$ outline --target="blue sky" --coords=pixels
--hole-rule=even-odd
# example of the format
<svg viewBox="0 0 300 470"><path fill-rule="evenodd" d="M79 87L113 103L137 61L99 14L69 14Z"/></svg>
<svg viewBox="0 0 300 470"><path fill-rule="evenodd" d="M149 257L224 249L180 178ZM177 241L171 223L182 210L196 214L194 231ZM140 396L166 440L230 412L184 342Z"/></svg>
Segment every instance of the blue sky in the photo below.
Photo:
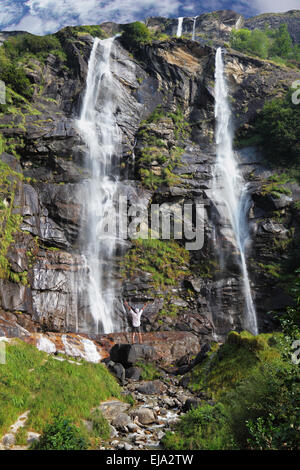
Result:
<svg viewBox="0 0 300 470"><path fill-rule="evenodd" d="M194 16L201 13L220 9L231 9L250 17L259 13L287 11L294 9L300 9L300 0L231 0L153 0L87 0L0 0L0 30L23 30L38 34L45 34L54 32L67 25L98 24L105 21L114 21L120 23L124 23L137 20L141 20L149 16L164 16L168 17L189 16Z"/></svg>

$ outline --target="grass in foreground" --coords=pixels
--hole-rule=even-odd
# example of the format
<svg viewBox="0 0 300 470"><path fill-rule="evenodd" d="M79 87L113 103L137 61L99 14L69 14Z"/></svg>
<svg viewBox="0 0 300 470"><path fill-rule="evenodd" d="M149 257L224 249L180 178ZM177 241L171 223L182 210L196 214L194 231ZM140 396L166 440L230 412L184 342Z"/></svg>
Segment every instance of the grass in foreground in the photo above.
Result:
<svg viewBox="0 0 300 470"><path fill-rule="evenodd" d="M100 422L91 410L102 402L112 397L121 399L120 388L115 379L102 364L95 364L83 362L79 365L73 364L66 361L61 362L29 345L19 340L15 340L13 344L6 344L6 364L0 364L0 436L4 434L8 429L24 411L31 410L26 425L26 429L41 432L47 424L52 422L57 416L61 416L69 420L83 430L85 429L82 420L88 420Z"/></svg>

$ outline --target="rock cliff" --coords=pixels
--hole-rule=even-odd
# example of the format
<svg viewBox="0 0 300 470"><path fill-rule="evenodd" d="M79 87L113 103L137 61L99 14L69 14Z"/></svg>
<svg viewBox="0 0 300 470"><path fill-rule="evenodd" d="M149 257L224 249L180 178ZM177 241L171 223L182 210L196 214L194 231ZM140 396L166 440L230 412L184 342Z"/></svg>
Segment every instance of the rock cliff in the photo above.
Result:
<svg viewBox="0 0 300 470"><path fill-rule="evenodd" d="M120 319L121 330L127 330L127 320L120 300L124 297L132 304L149 303L143 321L143 329L148 332L178 330L209 339L215 334L222 336L232 329L242 329L243 303L240 271L233 259L230 270L219 272L213 240L211 185L215 157L214 134L214 67L215 45L227 41L231 28L244 25L264 28L266 24L276 25L286 21L295 42L299 42L299 12L290 12L284 15L262 16L247 21L233 12L224 11L200 16L196 20L196 41L191 40L193 18L183 19L183 38L168 37L140 47L136 55L126 50L120 38L116 38L112 61L114 74L122 91L115 118L122 135L121 179L131 204L136 204L138 198L157 204L197 203L205 206L205 240L203 249L188 252L183 244L170 241L153 244L136 241L129 242L125 251L117 252L111 261L117 282L117 296L116 309ZM0 189L1 201L0 221L1 225L0 333L20 337L22 329L34 332L79 332L94 333L86 299L78 285L86 282L86 266L80 253L79 228L82 223L82 202L80 196L82 181L90 176L84 165L84 144L76 126L83 95L93 37L88 32L79 28L66 28L57 34L64 55L50 54L42 59L29 55L23 65L35 92L29 101L11 90L0 118L2 148ZM246 147L238 151L245 179L249 182L252 198L250 217L253 243L249 255L251 280L261 331L273 328L272 319L265 314L270 310L281 310L291 303L290 297L277 286L268 266L285 256L289 244L299 241L299 211L293 203L299 199L300 189L297 183L290 184L290 196L276 196L266 189L268 178L277 171L266 166L258 147ZM242 54L227 47L225 58L235 130L242 133L251 124L266 101L283 94L299 76L299 71ZM176 34L177 20L150 18L146 23L148 27L171 36ZM101 29L103 36L115 34L122 28L107 22Z"/></svg>

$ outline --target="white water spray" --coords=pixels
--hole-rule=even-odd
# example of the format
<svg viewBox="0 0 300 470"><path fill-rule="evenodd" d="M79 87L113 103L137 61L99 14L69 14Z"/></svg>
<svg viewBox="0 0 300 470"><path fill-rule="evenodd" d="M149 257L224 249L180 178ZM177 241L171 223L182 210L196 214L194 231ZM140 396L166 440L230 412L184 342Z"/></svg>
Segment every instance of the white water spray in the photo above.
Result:
<svg viewBox="0 0 300 470"><path fill-rule="evenodd" d="M116 122L115 115L118 102L118 84L112 73L111 66L111 54L113 50L114 38L100 40L95 38L89 61L86 88L80 118L77 122L77 125L86 145L86 166L92 176L84 182L82 194L84 208L80 250L86 260L86 265L88 276L87 290L84 294L88 301L89 309L95 324L96 330L106 333L113 332L116 327L114 320L114 303L115 297L114 280L107 261L113 255L116 245L116 236L104 232L104 228L110 215L114 209L113 199L118 187L118 178L115 170L120 151L120 132Z"/></svg>
<svg viewBox="0 0 300 470"><path fill-rule="evenodd" d="M179 17L178 20L178 24L176 36L179 38L181 37L182 33L183 21L184 17Z"/></svg>
<svg viewBox="0 0 300 470"><path fill-rule="evenodd" d="M196 21L198 17L199 16L195 16L193 19L193 25L192 36L192 40L195 41L195 33L196 25Z"/></svg>
<svg viewBox="0 0 300 470"><path fill-rule="evenodd" d="M243 280L244 292L246 307L246 322L244 326L246 328L254 334L258 334L258 330L255 307L252 298L249 277L247 268L245 251L250 238L249 233L247 217L249 208L249 199L247 190L247 186L239 169L234 153L232 145L232 135L230 131L230 109L228 101L228 95L222 56L222 49L218 48L216 55L215 66L215 105L217 158L214 171L213 190L213 198L223 223L232 229L233 235L237 248L240 259L241 269Z"/></svg>

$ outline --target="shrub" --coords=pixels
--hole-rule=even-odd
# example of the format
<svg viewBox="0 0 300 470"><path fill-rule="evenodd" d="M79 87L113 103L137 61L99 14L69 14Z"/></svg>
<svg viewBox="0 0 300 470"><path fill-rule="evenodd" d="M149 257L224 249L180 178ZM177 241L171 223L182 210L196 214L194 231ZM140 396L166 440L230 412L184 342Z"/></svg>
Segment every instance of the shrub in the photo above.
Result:
<svg viewBox="0 0 300 470"><path fill-rule="evenodd" d="M5 84L13 89L17 93L27 98L31 98L33 93L32 87L30 82L25 73L24 69L12 63L2 62L1 60L0 65L0 78Z"/></svg>
<svg viewBox="0 0 300 470"><path fill-rule="evenodd" d="M190 411L182 417L174 433L168 431L162 441L164 448L175 450L187 449L196 450L219 450L232 449L236 448L229 424L225 409L223 405L220 403L214 406L206 404Z"/></svg>
<svg viewBox="0 0 300 470"><path fill-rule="evenodd" d="M136 21L136 22L129 24L123 26L123 33L121 39L122 43L130 50L137 50L140 46L151 42L152 37L150 32L146 25L140 22Z"/></svg>
<svg viewBox="0 0 300 470"><path fill-rule="evenodd" d="M261 137L262 143L266 157L272 162L286 164L300 163L300 143L299 139L300 131L300 106L293 104L291 97L291 91L285 97L273 99L265 104L255 124L256 131Z"/></svg>
<svg viewBox="0 0 300 470"><path fill-rule="evenodd" d="M287 57L293 51L293 47L292 40L287 28L287 24L281 24L277 30L270 32L270 36L274 39L269 51L269 56Z"/></svg>
<svg viewBox="0 0 300 470"><path fill-rule="evenodd" d="M4 42L4 46L7 57L8 56L12 59L17 59L27 53L36 54L48 52L55 50L61 49L61 45L59 39L54 35L41 36L37 36L26 33L27 34L21 34L10 38Z"/></svg>
<svg viewBox="0 0 300 470"><path fill-rule="evenodd" d="M268 56L270 45L270 40L266 34L262 31L258 30L239 29L238 31L232 30L230 42L233 48L242 52L247 53L253 54L263 58L267 58Z"/></svg>
<svg viewBox="0 0 300 470"><path fill-rule="evenodd" d="M294 67L299 66L300 58L299 45L293 46L291 37L285 24L281 24L279 28L274 30L270 29L263 31L257 29L251 30L246 29L232 30L230 40L231 47L244 53L258 56L264 59L270 59L282 65L290 65Z"/></svg>
<svg viewBox="0 0 300 470"><path fill-rule="evenodd" d="M241 448L266 449L273 449L280 450L284 449L295 450L300 448L300 377L298 367L290 362L266 364L255 370L234 390L229 393L223 400L227 407L232 431L235 438Z"/></svg>
<svg viewBox="0 0 300 470"><path fill-rule="evenodd" d="M57 417L52 423L47 425L44 430L40 439L40 441L35 444L33 448L36 450L85 450L88 448L88 444L86 440L83 436L80 431L69 419Z"/></svg>

